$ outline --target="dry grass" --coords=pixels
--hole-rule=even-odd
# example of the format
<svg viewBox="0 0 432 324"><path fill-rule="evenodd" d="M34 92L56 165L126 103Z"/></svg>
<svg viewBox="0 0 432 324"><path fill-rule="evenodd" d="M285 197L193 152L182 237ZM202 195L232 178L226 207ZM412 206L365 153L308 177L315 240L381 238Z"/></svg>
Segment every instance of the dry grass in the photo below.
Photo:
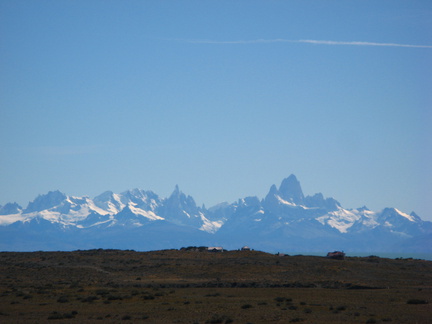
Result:
<svg viewBox="0 0 432 324"><path fill-rule="evenodd" d="M75 323L98 322L195 323L299 323L432 323L432 262L412 259L396 260L376 258L348 258L342 261L318 257L300 256L281 257L255 251L245 252L235 251L222 253L188 252L170 250L140 253L131 251L101 250L90 251L14 253L0 253L0 323L31 323L60 322Z"/></svg>

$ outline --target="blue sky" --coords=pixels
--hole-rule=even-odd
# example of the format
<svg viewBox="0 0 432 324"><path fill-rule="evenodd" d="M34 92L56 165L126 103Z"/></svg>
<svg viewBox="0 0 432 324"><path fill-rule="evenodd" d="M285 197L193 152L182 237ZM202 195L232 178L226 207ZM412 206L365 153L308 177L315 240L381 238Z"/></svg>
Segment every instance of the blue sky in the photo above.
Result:
<svg viewBox="0 0 432 324"><path fill-rule="evenodd" d="M430 203L432 195L432 1L250 1L0 1L0 204L15 201L25 206L39 194L58 189L67 194L96 196L106 190L117 192L139 187L167 197L178 183L181 190L207 206L252 195L263 198L273 183L278 184L293 172L300 181L305 194L321 193L338 199L344 207L353 208L365 205L374 210L392 206L407 212L416 211L423 219L432 220Z"/></svg>

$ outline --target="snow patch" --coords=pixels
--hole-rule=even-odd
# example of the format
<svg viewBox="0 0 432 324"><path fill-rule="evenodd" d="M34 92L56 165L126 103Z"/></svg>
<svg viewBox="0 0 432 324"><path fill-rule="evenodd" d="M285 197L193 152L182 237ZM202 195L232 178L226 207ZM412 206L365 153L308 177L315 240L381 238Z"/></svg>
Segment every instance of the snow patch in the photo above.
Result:
<svg viewBox="0 0 432 324"><path fill-rule="evenodd" d="M8 215L0 215L0 226L6 226L14 223L20 221L24 222L28 217L27 217L22 214L12 214ZM25 214L28 215L30 214Z"/></svg>
<svg viewBox="0 0 432 324"><path fill-rule="evenodd" d="M283 199L278 195L275 195L279 203L290 207L296 208L300 208L305 210L312 209L318 209L314 207L311 208L303 205L298 205L294 203L289 202Z"/></svg>
<svg viewBox="0 0 432 324"><path fill-rule="evenodd" d="M297 205L293 203L287 201L283 199L278 195L276 195L276 197L279 203L281 203L281 204L293 207L296 207Z"/></svg>
<svg viewBox="0 0 432 324"><path fill-rule="evenodd" d="M386 221L384 224L385 227L393 227L393 226L390 222Z"/></svg>
<svg viewBox="0 0 432 324"><path fill-rule="evenodd" d="M190 214L183 210L183 213L189 218L191 218Z"/></svg>
<svg viewBox="0 0 432 324"><path fill-rule="evenodd" d="M93 211L101 215L106 215L110 214L110 212L99 207L95 205L93 201L91 200L89 200L88 203L89 210Z"/></svg>
<svg viewBox="0 0 432 324"><path fill-rule="evenodd" d="M164 220L164 218L157 215L152 211L146 211L136 207L135 208L131 202L128 206L131 211L135 214L142 216L148 219L153 221L156 220Z"/></svg>
<svg viewBox="0 0 432 324"><path fill-rule="evenodd" d="M212 234L216 232L220 229L223 224L223 221L211 221L208 219L200 212L199 215L202 221L203 221L203 225L199 228L201 230Z"/></svg>
<svg viewBox="0 0 432 324"><path fill-rule="evenodd" d="M395 208L394 208L395 210L398 214L412 222L416 222L415 221L414 217L408 214L404 213L399 210Z"/></svg>
<svg viewBox="0 0 432 324"><path fill-rule="evenodd" d="M353 226L354 223L360 219L360 216L352 211L347 210L340 207L339 209L317 218L315 219L323 225L328 225L336 229L342 233L347 233L348 229Z"/></svg>
<svg viewBox="0 0 432 324"><path fill-rule="evenodd" d="M42 218L49 221L53 223L60 223L59 219L60 214L59 212L55 212L48 210L45 210L38 212L38 215Z"/></svg>

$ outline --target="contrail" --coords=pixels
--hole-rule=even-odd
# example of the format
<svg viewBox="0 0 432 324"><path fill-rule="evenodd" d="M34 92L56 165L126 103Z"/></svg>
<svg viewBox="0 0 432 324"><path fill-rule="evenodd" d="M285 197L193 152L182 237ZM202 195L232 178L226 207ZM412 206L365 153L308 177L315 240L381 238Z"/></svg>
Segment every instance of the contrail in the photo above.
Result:
<svg viewBox="0 0 432 324"><path fill-rule="evenodd" d="M432 46L428 45L412 45L408 44L386 43L367 42L355 41L347 41L349 42L341 41L337 41L317 40L299 40L295 42L302 43L306 43L324 45L341 45L362 46L377 46L398 47L420 48L432 48Z"/></svg>
<svg viewBox="0 0 432 324"><path fill-rule="evenodd" d="M387 43L368 42L358 41L342 41L320 40L299 40L277 39L267 39L245 40L223 41L210 40L206 40L180 39L175 40L178 41L199 44L248 44L271 43L304 43L320 45L334 45L357 46L372 46L397 47L420 48L432 48L432 45L413 45L409 44Z"/></svg>

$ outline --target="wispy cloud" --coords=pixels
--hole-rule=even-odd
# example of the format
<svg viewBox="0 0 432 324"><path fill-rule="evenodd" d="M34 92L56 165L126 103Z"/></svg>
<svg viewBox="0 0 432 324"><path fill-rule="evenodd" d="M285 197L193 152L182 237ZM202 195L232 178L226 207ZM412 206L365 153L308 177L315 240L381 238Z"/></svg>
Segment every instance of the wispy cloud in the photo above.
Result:
<svg viewBox="0 0 432 324"><path fill-rule="evenodd" d="M319 45L340 45L351 46L370 46L393 47L423 48L432 48L432 45L417 45L409 44L387 43L368 42L358 41L343 41L321 40L300 40L278 39L267 39L245 40L224 41L196 39L176 39L176 41L199 44L248 44L271 43L305 43Z"/></svg>

